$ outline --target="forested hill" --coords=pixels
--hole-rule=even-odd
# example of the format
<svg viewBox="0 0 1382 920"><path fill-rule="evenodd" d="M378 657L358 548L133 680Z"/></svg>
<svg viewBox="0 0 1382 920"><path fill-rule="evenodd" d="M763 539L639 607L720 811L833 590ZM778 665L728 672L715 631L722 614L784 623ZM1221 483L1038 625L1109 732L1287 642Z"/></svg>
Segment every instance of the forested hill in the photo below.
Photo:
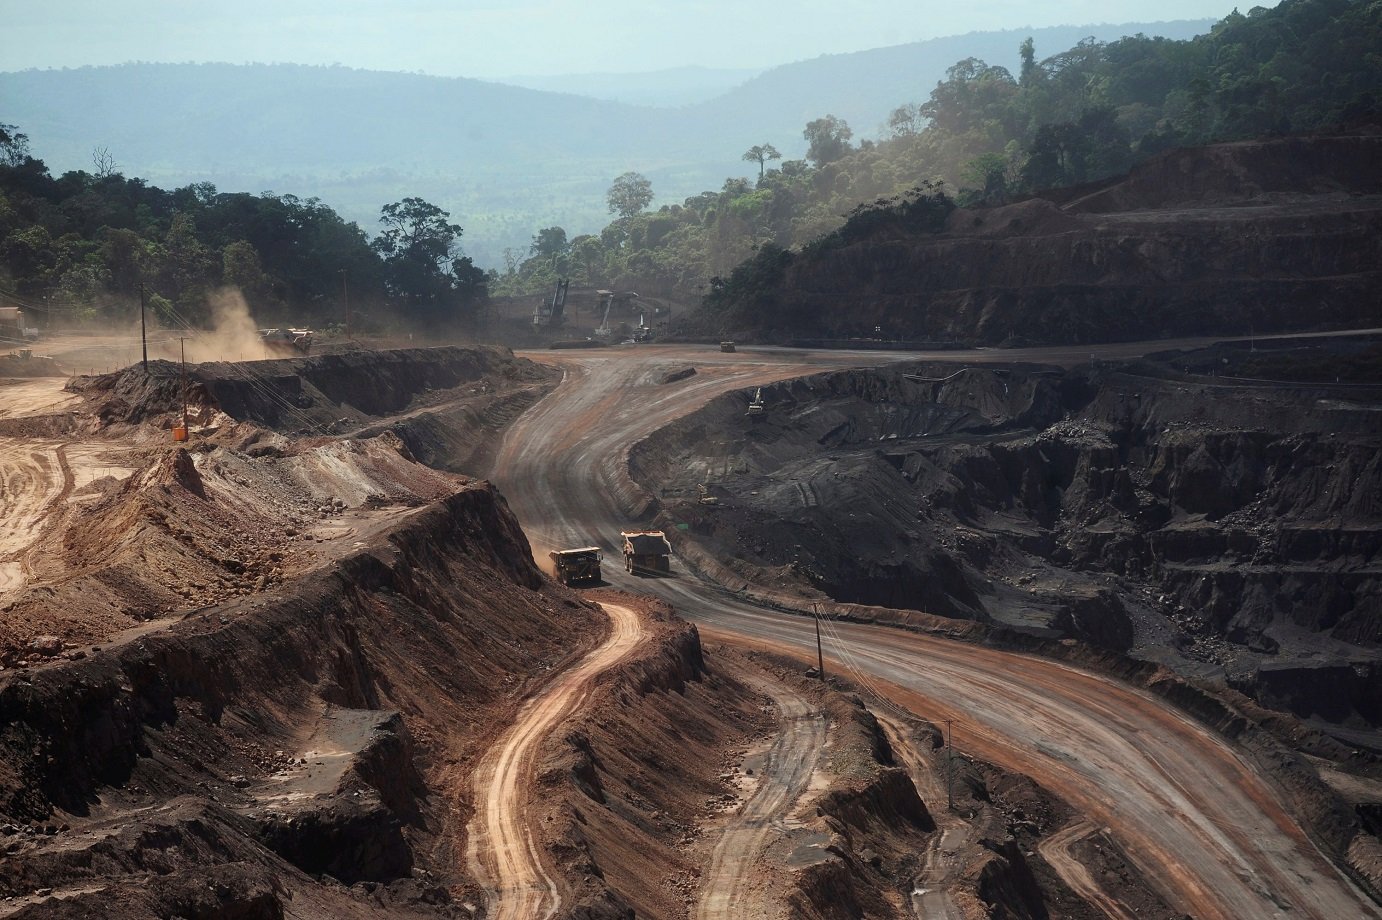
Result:
<svg viewBox="0 0 1382 920"><path fill-rule="evenodd" d="M1070 26L966 34L848 54L829 55L777 67L692 110L708 126L715 123L757 125L758 142L771 141L788 157L799 157L807 150L801 136L801 126L825 114L834 114L851 125L857 137L877 139L888 134L886 122L890 113L904 102L925 98L957 60L975 58L1017 71L1020 44L1030 37L1039 56L1057 53L1088 39L1106 43L1133 34L1184 40L1209 31L1212 19L1134 24ZM786 138L786 145L773 138Z"/></svg>
<svg viewBox="0 0 1382 920"><path fill-rule="evenodd" d="M854 123L858 138L873 136L888 110L926 95L957 59L971 55L1015 62L1018 44L1029 35L1052 52L1086 35L1109 38L1138 32L1181 35L1200 30L1206 23L1158 23L977 34L846 55L826 56L769 71L717 100L684 109L653 109L471 80L293 65L147 64L0 74L0 121L19 125L33 140L34 152L56 172L92 168L92 150L104 147L121 171L167 188L207 180L223 191L273 191L317 198L371 231L382 203L418 195L447 209L466 226L465 249L482 265L499 266L505 246L525 250L535 228L557 224L575 233L598 230L607 219L604 194L613 176L636 169L652 180L656 204L674 202L753 171L740 157L751 144L773 143L788 159L803 155L805 122L831 113Z"/></svg>

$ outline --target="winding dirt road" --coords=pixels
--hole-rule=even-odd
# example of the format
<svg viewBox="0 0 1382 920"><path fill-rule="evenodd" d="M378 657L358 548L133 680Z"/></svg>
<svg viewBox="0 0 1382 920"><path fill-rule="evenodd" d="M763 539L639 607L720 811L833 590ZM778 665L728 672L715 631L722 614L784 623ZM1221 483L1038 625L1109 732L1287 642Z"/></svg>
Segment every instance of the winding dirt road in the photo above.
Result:
<svg viewBox="0 0 1382 920"><path fill-rule="evenodd" d="M514 725L491 748L477 767L472 783L475 812L468 831L467 862L474 876L484 880L489 903L486 915L494 920L525 920L554 917L561 904L558 886L545 870L531 831L529 794L541 743L557 724L582 705L591 691L594 679L637 647L644 637L641 622L635 611L619 605L601 604L611 620L612 630L608 640L523 706Z"/></svg>
<svg viewBox="0 0 1382 920"><path fill-rule="evenodd" d="M746 671L736 673L736 677L773 699L781 728L757 774L757 786L735 815L726 823L712 851L710 865L701 876L701 895L695 914L697 920L750 920L769 915L771 911L760 902L750 880L752 867L773 835L785 832L784 818L807 788L821 758L827 734L824 714L805 698L779 682Z"/></svg>
<svg viewBox="0 0 1382 920"><path fill-rule="evenodd" d="M1109 679L1053 662L864 625L836 624L835 667L850 666L882 695L925 719L955 718L957 747L1038 781L1112 834L1168 902L1196 918L1295 917L1382 917L1382 912L1322 855L1280 805L1273 788L1217 737L1156 698ZM534 358L562 365L566 377L558 389L517 422L503 442L493 474L543 559L546 546L598 544L613 552L618 532L647 499L627 477L627 449L640 438L723 392L838 366L875 365L897 360L1050 361L1088 360L1090 349L896 355L876 352L813 354L764 349L724 355L706 350L655 347L573 355L533 354ZM798 654L814 653L814 632L805 619L752 607L676 568L676 578L644 581L612 570L607 579L622 588L660 595L717 640ZM680 385L658 385L662 374L694 363L699 374ZM1104 358L1136 354L1138 345L1099 349Z"/></svg>

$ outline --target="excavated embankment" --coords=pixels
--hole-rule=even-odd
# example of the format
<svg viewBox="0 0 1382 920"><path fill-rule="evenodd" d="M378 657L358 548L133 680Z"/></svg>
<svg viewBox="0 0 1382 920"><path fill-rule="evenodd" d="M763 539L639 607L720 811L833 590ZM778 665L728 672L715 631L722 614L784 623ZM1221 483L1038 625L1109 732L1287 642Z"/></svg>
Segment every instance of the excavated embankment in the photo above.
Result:
<svg viewBox="0 0 1382 920"><path fill-rule="evenodd" d="M76 378L68 388L91 399L103 426L151 422L170 428L180 416L185 395L193 425L218 425L227 421L248 422L283 433L304 436L351 434L368 437L388 427L403 440L418 459L434 467L467 472L486 469L496 438L476 437L483 432L497 433L545 393L561 376L553 369L514 356L510 350L496 345L364 351L296 358L232 363L214 362L189 366L185 380L178 364L152 360L147 375L135 366L114 374Z"/></svg>
<svg viewBox="0 0 1382 920"><path fill-rule="evenodd" d="M661 491L666 518L685 527L709 552L773 583L796 584L843 602L909 609L999 624L1043 637L1075 636L1100 647L1175 664L1193 674L1218 675L1274 706L1347 727L1367 728L1382 720L1377 678L1382 637L1382 503L1382 440L1375 421L1382 388L1247 384L1215 378L1170 378L1159 368L937 368L913 371L841 372L764 387L765 415L745 417L745 394L731 394L639 445L630 456L634 476ZM707 490L715 504L688 499Z"/></svg>
<svg viewBox="0 0 1382 920"><path fill-rule="evenodd" d="M1375 775L1378 738L1382 629L1382 505L1381 439L1376 420L1382 388L1192 377L1150 365L1093 368L917 366L909 370L828 373L763 388L764 414L746 415L747 393L729 394L635 447L630 471L661 498L660 523L689 537L679 552L733 582L782 599L794 594L833 613L945 630L935 617L884 609L903 608L978 622L947 631L1066 657L1078 650L1055 641L1073 637L1105 651L1076 658L1141 684L1194 713L1248 750L1335 857L1376 840L1365 833L1370 799L1339 801L1290 747ZM1374 856L1349 860L1356 871L1377 881ZM1156 670L1158 661L1180 671L1181 679Z"/></svg>
<svg viewBox="0 0 1382 920"><path fill-rule="evenodd" d="M1118 341L1178 336L1243 334L1254 323L1258 332L1350 327L1374 322L1382 278L1382 191L1376 165L1382 158L1382 137L1341 135L1264 140L1171 151L1138 166L1126 177L1001 207L956 210L941 235L870 239L794 261L775 296L782 315L809 325L762 331L781 338L871 336L878 328L894 340L1057 343Z"/></svg>
<svg viewBox="0 0 1382 920"><path fill-rule="evenodd" d="M524 685L592 645L605 627L602 614L559 589L544 589L524 537L501 499L489 486L479 483L418 510L347 558L250 599L192 611L167 628L55 664L0 676L0 818L5 819L0 887L12 907L31 902L76 915L274 917L305 912L337 916L451 914L452 893L465 890L460 868L456 777L513 706Z"/></svg>
<svg viewBox="0 0 1382 920"><path fill-rule="evenodd" d="M538 782L549 802L541 826L545 844L566 885L561 916L587 918L725 916L758 913L797 917L908 916L902 894L936 825L911 780L896 764L878 722L857 698L801 677L796 667L756 655L749 660L722 647L707 661L695 629L656 604L647 609L654 641L604 677L594 699L549 757ZM746 761L745 752L785 731L766 697L742 680L747 670L764 668L810 701L828 727L825 748L809 790L772 817L773 829L742 880L703 874L724 823L745 807L743 785L755 783L763 754ZM756 892L751 903L731 902L722 913L704 913L706 895L745 885ZM622 595L607 600L641 603Z"/></svg>

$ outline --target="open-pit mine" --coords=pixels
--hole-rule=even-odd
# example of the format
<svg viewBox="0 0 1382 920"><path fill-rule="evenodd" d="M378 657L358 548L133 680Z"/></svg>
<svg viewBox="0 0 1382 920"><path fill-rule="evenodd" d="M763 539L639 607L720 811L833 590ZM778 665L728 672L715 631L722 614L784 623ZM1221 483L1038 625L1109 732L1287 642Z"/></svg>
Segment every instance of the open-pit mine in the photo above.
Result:
<svg viewBox="0 0 1382 920"><path fill-rule="evenodd" d="M35 356L0 360L0 917L365 918L1129 918L1382 917L1382 560L1382 389L1373 332L1339 336L917 353L649 344L523 353L487 346L348 351L263 361L139 364L91 375L100 341L56 336ZM639 532L660 530L672 552L653 566L617 561ZM581 549L580 574L555 577L553 552Z"/></svg>

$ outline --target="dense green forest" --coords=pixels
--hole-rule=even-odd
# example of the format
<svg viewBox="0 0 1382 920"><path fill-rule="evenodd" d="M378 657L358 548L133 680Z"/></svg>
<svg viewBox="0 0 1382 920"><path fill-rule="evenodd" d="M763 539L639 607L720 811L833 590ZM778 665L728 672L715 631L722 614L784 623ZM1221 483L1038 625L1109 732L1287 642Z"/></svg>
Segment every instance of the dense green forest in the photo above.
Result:
<svg viewBox="0 0 1382 920"><path fill-rule="evenodd" d="M168 192L115 172L98 151L95 171L74 170L53 178L45 164L29 155L28 137L12 125L0 125L0 287L12 300L28 305L42 323L55 326L79 322L124 322L134 319L141 297L166 326L210 324L215 291L238 288L262 324L308 322L322 325L344 322L346 302L358 322L428 328L468 322L487 297L487 277L456 248L463 231L444 210L415 197L382 207L379 232L371 241L358 225L346 222L319 201L286 195L221 194L204 182Z"/></svg>
<svg viewBox="0 0 1382 920"><path fill-rule="evenodd" d="M862 225L882 214L908 213L918 200L934 201L937 181L960 206L1000 203L1036 190L1081 183L1120 173L1137 161L1173 147L1265 135L1301 132L1377 114L1382 86L1382 3L1359 0L1287 0L1278 7L1231 14L1205 35L1183 41L1135 36L1107 43L1087 41L1042 59L1030 40L1022 44L1019 73L972 58L957 62L926 99L900 104L889 118L890 138L854 143L850 126L828 114L805 125L808 157L773 165L771 138L743 154L764 167L756 182L731 178L720 188L650 212L622 213L598 235L578 236L560 249L536 241L529 259L513 262L492 287L505 294L546 290L557 274L568 274L582 283L686 300L714 293L710 304L725 309L739 294L741 284L753 291L793 251L835 232L850 214ZM541 241L565 236L561 228L547 228Z"/></svg>
<svg viewBox="0 0 1382 920"><path fill-rule="evenodd" d="M786 63L696 105L656 108L581 97L589 83L570 74L555 93L466 78L294 64L155 63L0 72L0 121L21 125L54 173L90 168L92 146L107 148L128 174L167 189L210 180L220 191L280 191L327 202L341 217L371 231L382 203L417 195L448 210L465 228L465 252L486 269L504 266L504 249L525 250L535 227L561 225L573 234L597 232L608 220L602 197L611 177L634 168L653 180L662 205L719 186L726 175L750 176L739 156L744 149L769 137L789 159L803 156L802 125L827 111L848 120L858 133L876 136L899 101L927 92L957 59L974 56L1015 68L1019 42L1031 35L1039 47L1059 50L1091 35L1105 41L1140 32L1183 39L1206 31L1211 21L1090 25L974 33ZM648 88L649 74L622 74L629 88ZM687 47L691 60L703 51Z"/></svg>
<svg viewBox="0 0 1382 920"><path fill-rule="evenodd" d="M1309 130L1378 114L1382 72L1382 1L1286 0L1278 8L1231 14L1205 35L1185 41L1135 36L1105 43L1089 40L1045 58L1030 40L1022 44L1018 73L971 58L956 63L926 97L898 103L884 139L857 141L848 123L827 113L804 125L805 159L784 159L768 137L742 153L759 170L756 179L730 178L719 188L649 211L656 189L637 171L613 179L606 198L612 221L599 233L570 237L561 226L535 228L529 249L508 252L505 269L485 274L459 252L463 230L440 208L414 196L383 207L374 238L317 200L270 194L220 193L204 182L167 192L126 176L98 150L92 168L52 176L43 162L30 156L22 126L0 127L0 288L27 303L82 318L122 320L133 316L141 294L169 321L207 322L212 291L231 285L243 291L261 323L306 322L322 325L341 318L347 296L354 312L378 325L398 322L433 326L470 320L489 294L542 295L563 275L583 284L690 302L706 297L713 310L736 311L802 247L835 245L866 227L891 223L910 230L933 229L947 208L1000 202L1041 189L1079 183L1122 172L1136 161L1176 145Z"/></svg>

